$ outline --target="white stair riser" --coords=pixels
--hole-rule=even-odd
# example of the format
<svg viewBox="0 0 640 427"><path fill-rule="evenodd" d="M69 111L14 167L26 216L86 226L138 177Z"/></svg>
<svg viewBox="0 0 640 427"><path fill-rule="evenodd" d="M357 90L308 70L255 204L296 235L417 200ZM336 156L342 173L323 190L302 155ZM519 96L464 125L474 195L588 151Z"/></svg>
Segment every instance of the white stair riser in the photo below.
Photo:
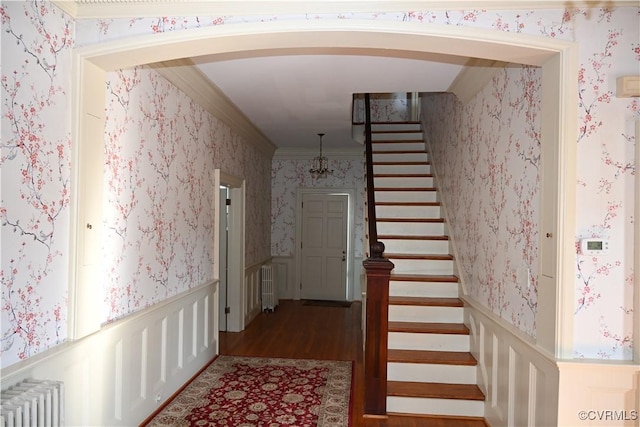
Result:
<svg viewBox="0 0 640 427"><path fill-rule="evenodd" d="M387 411L396 413L445 415L450 416L459 416L484 417L484 401L477 401L453 399L441 399L421 398L405 397L387 396Z"/></svg>
<svg viewBox="0 0 640 427"><path fill-rule="evenodd" d="M398 202L436 202L436 191L375 191L375 200L378 202L391 202L389 201Z"/></svg>
<svg viewBox="0 0 640 427"><path fill-rule="evenodd" d="M440 206L400 206L378 205L376 208L376 216L380 218L419 218L423 219L434 218L441 218L441 210Z"/></svg>
<svg viewBox="0 0 640 427"><path fill-rule="evenodd" d="M444 255L450 253L449 248L448 240L422 240L400 239L387 239L383 237L379 239L382 240L386 248L386 252L391 253L427 255L432 254Z"/></svg>
<svg viewBox="0 0 640 427"><path fill-rule="evenodd" d="M424 152L417 153L373 153L373 162L406 162L423 161L425 162L429 160L427 154ZM400 165L399 169L402 167Z"/></svg>
<svg viewBox="0 0 640 427"><path fill-rule="evenodd" d="M417 131L415 132L402 132L404 133L392 132L372 133L372 141L394 141L409 140L413 141L418 140L422 140L423 136L421 131Z"/></svg>
<svg viewBox="0 0 640 427"><path fill-rule="evenodd" d="M401 131L411 130L417 132L421 132L421 127L420 123L372 123L371 127L372 131L396 131L403 130Z"/></svg>
<svg viewBox="0 0 640 427"><path fill-rule="evenodd" d="M390 321L419 322L448 323L463 323L463 307L444 307L422 306L410 306L390 305L388 317Z"/></svg>
<svg viewBox="0 0 640 427"><path fill-rule="evenodd" d="M389 292L390 296L405 296L428 297L454 298L459 296L458 291L458 283L454 282L421 282L399 281L392 281L390 283Z"/></svg>
<svg viewBox="0 0 640 427"><path fill-rule="evenodd" d="M412 223L390 222L379 222L377 225L377 230L379 235L406 235L410 236L425 235L440 235L444 234L444 223Z"/></svg>
<svg viewBox="0 0 640 427"><path fill-rule="evenodd" d="M453 274L453 260L418 260L396 259L390 259L394 266L393 272L396 274L406 273L407 274L425 274L448 275Z"/></svg>
<svg viewBox="0 0 640 427"><path fill-rule="evenodd" d="M374 140L372 147L372 151L395 151L402 150L421 151L425 151L426 147L424 142L409 141L403 142L380 142L376 143Z"/></svg>
<svg viewBox="0 0 640 427"><path fill-rule="evenodd" d="M374 188L390 188L388 187L397 188L405 188L428 187L433 187L434 183L432 177L374 177Z"/></svg>
<svg viewBox="0 0 640 427"><path fill-rule="evenodd" d="M407 350L445 351L470 351L470 342L469 335L451 334L440 334L397 332L390 332L388 335L388 348L392 349Z"/></svg>
<svg viewBox="0 0 640 427"><path fill-rule="evenodd" d="M435 364L403 363L391 362L387 364L387 380L392 381L425 382L441 383L464 384L476 384L476 366Z"/></svg>
<svg viewBox="0 0 640 427"><path fill-rule="evenodd" d="M415 254L421 254L425 255L430 254L449 254L449 242L446 240L414 240L392 239L387 239L381 238L381 239L385 245L386 251L390 253Z"/></svg>
<svg viewBox="0 0 640 427"><path fill-rule="evenodd" d="M426 174L431 173L430 165L419 164L417 165L373 165L374 174L380 174L385 173L387 174L392 173L415 174Z"/></svg>

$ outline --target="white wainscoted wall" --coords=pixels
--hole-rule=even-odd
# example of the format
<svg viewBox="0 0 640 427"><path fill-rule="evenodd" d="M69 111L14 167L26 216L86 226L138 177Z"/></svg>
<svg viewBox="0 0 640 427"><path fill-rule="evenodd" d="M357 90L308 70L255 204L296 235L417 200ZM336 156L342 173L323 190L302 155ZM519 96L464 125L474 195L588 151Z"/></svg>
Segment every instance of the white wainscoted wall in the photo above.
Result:
<svg viewBox="0 0 640 427"><path fill-rule="evenodd" d="M498 317L474 301L463 297L465 304L465 322L471 330L471 351L478 361L478 386L486 393L485 417L492 427L507 426L640 426L640 367L630 361L574 360L557 360L536 346L533 339Z"/></svg>
<svg viewBox="0 0 640 427"><path fill-rule="evenodd" d="M269 259L253 265L249 267L245 268L244 279L244 302L243 306L244 324L245 329L250 323L262 310L261 285L261 267L272 262Z"/></svg>
<svg viewBox="0 0 640 427"><path fill-rule="evenodd" d="M76 426L136 426L147 417L212 359L218 352L218 282L211 282L182 293L160 303L102 327L100 331L77 341L62 344L3 370L2 375L3 389L26 378L49 379L63 381L65 388L65 425Z"/></svg>
<svg viewBox="0 0 640 427"><path fill-rule="evenodd" d="M554 359L537 349L531 338L472 300L463 297L465 304L465 322L471 331L471 351L478 362L478 385L486 395L485 406L485 417L492 427L503 426L557 426L558 400L558 370Z"/></svg>
<svg viewBox="0 0 640 427"><path fill-rule="evenodd" d="M294 257L281 256L272 258L272 263L274 270L274 280L277 285L278 295L279 299L294 299L295 266L294 261Z"/></svg>

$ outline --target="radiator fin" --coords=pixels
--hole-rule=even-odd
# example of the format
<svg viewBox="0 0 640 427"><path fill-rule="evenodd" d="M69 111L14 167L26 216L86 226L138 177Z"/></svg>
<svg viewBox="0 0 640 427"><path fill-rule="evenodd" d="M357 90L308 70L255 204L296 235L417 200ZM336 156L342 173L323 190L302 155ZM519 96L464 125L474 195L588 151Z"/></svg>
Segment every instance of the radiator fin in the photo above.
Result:
<svg viewBox="0 0 640 427"><path fill-rule="evenodd" d="M64 425L64 388L63 383L59 381L27 379L3 391L0 396L0 427L25 427L29 426L58 427Z"/></svg>
<svg viewBox="0 0 640 427"><path fill-rule="evenodd" d="M272 264L266 264L261 267L261 281L262 311L274 311L278 304L277 285L276 281L274 279L274 272Z"/></svg>

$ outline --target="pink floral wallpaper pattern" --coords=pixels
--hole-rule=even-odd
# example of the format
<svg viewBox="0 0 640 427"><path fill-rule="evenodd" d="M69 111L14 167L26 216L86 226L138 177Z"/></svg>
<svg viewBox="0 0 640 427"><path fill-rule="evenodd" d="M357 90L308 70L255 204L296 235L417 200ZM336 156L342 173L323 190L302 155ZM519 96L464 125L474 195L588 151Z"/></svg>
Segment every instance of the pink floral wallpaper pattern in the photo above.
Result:
<svg viewBox="0 0 640 427"><path fill-rule="evenodd" d="M2 367L10 366L66 339L69 216L68 212L70 177L69 69L71 48L139 35L217 25L241 25L246 22L321 19L351 19L408 22L484 28L575 41L579 44L579 121L576 239L592 235L606 235L614 245L608 258L576 257L575 307L575 352L577 357L629 359L632 346L633 243L629 239L633 218L634 136L633 123L639 116L638 100L615 98L614 83L616 76L637 73L640 59L638 7L577 9L408 11L380 13L329 13L314 15L208 16L72 20L47 1L3 2L0 11L2 19L2 198L0 210L2 221ZM271 188L267 178L256 183L253 178L269 176L270 164L260 153L241 143L241 138L225 127L212 126L216 144L212 145L214 164L229 168L228 172L247 177L247 199L256 209L247 208L247 265L268 256ZM157 147L144 146L154 154L144 159L157 165L155 176L131 176L131 182L110 183L119 195L120 205L109 219L113 235L124 230L142 237L148 219L138 222L132 212L149 208L170 195L169 187L177 182L161 186L163 166L174 167L194 155L196 147L177 147L174 153L162 150L162 141ZM113 318L126 312L125 305L144 305L162 297L162 286L149 283L145 291L153 295L127 295L126 284L121 282L109 310ZM176 261L163 253L161 260L149 258L137 259L125 271L162 279L167 271L183 277L204 277L207 272L157 268L163 262ZM506 287L507 294L493 299L513 310L523 303L521 293ZM179 124L181 115L194 114L196 123L200 115L186 103L161 125ZM175 220L166 213L156 219L180 226L188 234L194 218ZM116 114L131 115L135 124L154 110L125 111L111 103ZM204 239L194 246L174 251L175 258L191 250L206 258ZM199 164L180 175L182 179L206 179ZM126 243L140 242L147 249L167 241L147 238ZM108 164L107 173L120 173L126 169L123 163ZM185 210L195 194L171 202ZM138 130L150 136L157 131L148 123ZM526 314L521 327L533 333L531 321ZM146 194L152 179L157 183L154 194ZM154 78L149 74L149 81L140 83L147 91ZM119 78L110 77L115 89ZM138 126L129 124L126 133ZM199 228L207 221L199 218ZM194 126L184 124L183 131Z"/></svg>
<svg viewBox="0 0 640 427"><path fill-rule="evenodd" d="M364 155L362 160L329 159L330 167L334 172L324 177L318 177L309 173L310 160L273 160L271 180L272 184L271 219L271 256L290 257L295 255L296 205L296 193L298 188L340 188L355 189L354 212L354 254L356 258L362 257L364 253L364 202L365 198Z"/></svg>
<svg viewBox="0 0 640 427"><path fill-rule="evenodd" d="M1 170L1 200L0 204L1 234L1 266L0 277L2 288L1 342L2 368L30 356L67 339L68 242L69 224L71 140L69 122L70 52L74 45L74 22L47 2L3 2L0 8L2 23L2 109L0 162Z"/></svg>
<svg viewBox="0 0 640 427"><path fill-rule="evenodd" d="M158 302L212 279L215 260L213 256L215 202L214 171L217 167L235 176L246 178L246 264L250 265L269 258L270 220L270 158L233 134L227 126L212 116L153 70L147 67L108 73L106 88L107 92L105 190L104 208L106 229L105 250L105 270L106 320L112 320Z"/></svg>
<svg viewBox="0 0 640 427"><path fill-rule="evenodd" d="M423 112L425 131L432 150L431 157L438 175L441 194L445 201L451 230L458 252L457 262L469 293L472 297L515 326L531 335L535 335L535 318L537 309L539 213L540 199L540 69L530 67L505 69L495 76L489 85L468 104L463 106L453 94L436 94L423 96ZM531 272L530 286L519 280L518 272L524 269Z"/></svg>

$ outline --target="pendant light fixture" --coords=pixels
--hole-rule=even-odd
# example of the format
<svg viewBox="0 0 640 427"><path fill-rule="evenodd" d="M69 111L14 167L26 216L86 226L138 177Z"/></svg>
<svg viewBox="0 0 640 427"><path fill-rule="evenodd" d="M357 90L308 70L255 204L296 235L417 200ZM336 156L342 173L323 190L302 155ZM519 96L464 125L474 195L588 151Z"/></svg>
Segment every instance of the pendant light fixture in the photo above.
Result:
<svg viewBox="0 0 640 427"><path fill-rule="evenodd" d="M318 176L322 176L333 173L333 170L329 170L328 165L328 159L323 156L322 149L322 139L325 133L318 133L319 139L320 139L319 144L319 156L316 156L312 161L312 166L309 172Z"/></svg>

